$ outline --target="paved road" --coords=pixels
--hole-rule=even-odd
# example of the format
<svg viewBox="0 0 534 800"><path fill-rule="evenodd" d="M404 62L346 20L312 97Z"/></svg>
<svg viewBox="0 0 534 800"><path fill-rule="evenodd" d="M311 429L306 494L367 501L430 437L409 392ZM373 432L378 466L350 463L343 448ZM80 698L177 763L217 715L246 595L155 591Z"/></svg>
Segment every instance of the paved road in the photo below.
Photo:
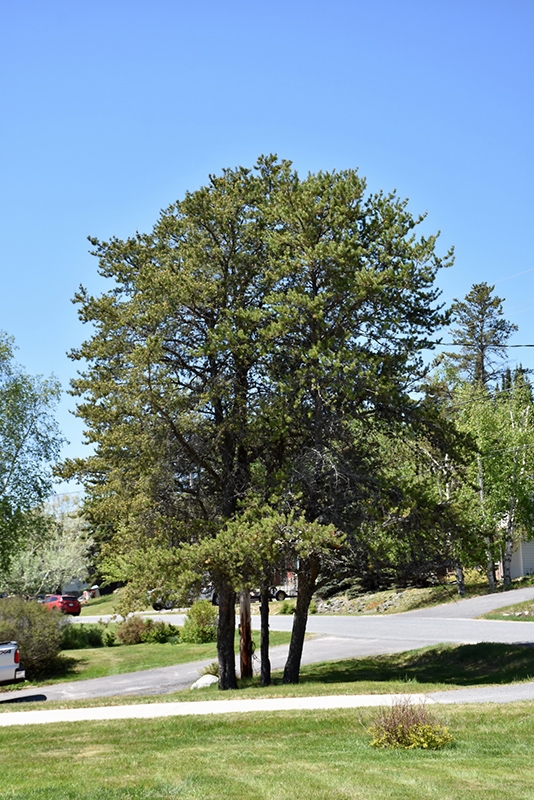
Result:
<svg viewBox="0 0 534 800"><path fill-rule="evenodd" d="M471 619L490 610L526 600L534 599L534 586L501 594L460 601L442 606L390 616L336 616L316 615L309 618L307 631L317 635L305 643L302 663L307 664L368 655L397 652L440 643L460 643L493 642L534 644L534 622L502 622ZM121 695L155 695L169 693L190 687L208 661L76 682L0 694L0 702L36 700L68 700ZM288 646L272 648L271 657L273 669L284 667ZM272 630L291 630L292 616L274 616L269 620ZM175 614L157 614L158 618L180 623L181 617ZM80 622L98 621L99 617L83 617ZM253 627L259 628L259 617L253 617ZM459 702L466 695L457 694ZM479 690L460 690L465 693Z"/></svg>

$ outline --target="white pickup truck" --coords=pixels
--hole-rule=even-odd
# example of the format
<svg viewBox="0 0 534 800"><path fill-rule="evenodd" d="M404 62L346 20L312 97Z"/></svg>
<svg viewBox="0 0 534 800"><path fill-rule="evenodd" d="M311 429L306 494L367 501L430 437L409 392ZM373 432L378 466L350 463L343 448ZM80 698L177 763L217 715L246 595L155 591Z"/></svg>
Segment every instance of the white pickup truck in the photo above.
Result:
<svg viewBox="0 0 534 800"><path fill-rule="evenodd" d="M20 664L20 654L17 642L12 641L10 642L0 642L0 684L12 683L25 679L25 671Z"/></svg>

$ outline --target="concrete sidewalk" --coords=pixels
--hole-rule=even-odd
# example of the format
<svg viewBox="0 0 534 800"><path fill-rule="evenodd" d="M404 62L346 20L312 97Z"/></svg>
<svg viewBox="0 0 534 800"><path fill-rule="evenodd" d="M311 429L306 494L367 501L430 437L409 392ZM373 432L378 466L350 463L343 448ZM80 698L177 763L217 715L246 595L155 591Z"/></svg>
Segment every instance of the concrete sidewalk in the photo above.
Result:
<svg viewBox="0 0 534 800"><path fill-rule="evenodd" d="M26 725L74 722L97 720L146 719L177 716L206 715L299 710L324 710L391 705L401 697L409 698L412 703L434 702L423 694L403 695L380 695L355 695L239 700L220 700L193 702L176 702L88 708L40 710L33 711L7 712L0 714L0 726Z"/></svg>
<svg viewBox="0 0 534 800"><path fill-rule="evenodd" d="M490 703L503 703L534 700L534 682L519 684L478 687L424 694L390 694L323 696L263 699L240 699L161 703L87 708L37 710L0 713L0 726L27 725L92 721L139 719L148 719L179 716L229 714L255 712L265 713L280 711L305 710L329 710L385 706L405 699L413 703L440 704Z"/></svg>

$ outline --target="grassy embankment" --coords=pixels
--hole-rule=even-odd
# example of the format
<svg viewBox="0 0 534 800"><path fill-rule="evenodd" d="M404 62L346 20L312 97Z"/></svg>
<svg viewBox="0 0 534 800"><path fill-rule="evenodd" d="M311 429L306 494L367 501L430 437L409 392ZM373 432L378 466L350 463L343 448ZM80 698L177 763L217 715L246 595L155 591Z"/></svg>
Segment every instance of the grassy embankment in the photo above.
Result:
<svg viewBox="0 0 534 800"><path fill-rule="evenodd" d="M518 603L510 606L504 607L488 613L484 615L484 619L507 621L534 621L534 601L527 601L522 603Z"/></svg>
<svg viewBox="0 0 534 800"><path fill-rule="evenodd" d="M329 607L322 613L361 614L392 614L415 610L458 601L457 586L452 582L424 588L388 589L381 591L364 593L350 599L343 597L334 597L328 602ZM103 616L115 614L120 598L120 594L101 597L93 600L87 605L82 607L81 616ZM482 596L488 594L488 583L481 574L473 570L466 574L466 597ZM513 581L511 589L522 588L534 584L534 577L526 577ZM273 600L270 605L271 614L278 614L283 604ZM148 607L143 613L150 614L157 618L159 613ZM252 603L252 613L259 613L259 603ZM502 612L492 612L492 619L500 613L508 611L502 608ZM502 585L498 585L497 592L504 592ZM323 606L317 598L320 613ZM163 612L172 615L173 612ZM290 604L295 600L289 600Z"/></svg>

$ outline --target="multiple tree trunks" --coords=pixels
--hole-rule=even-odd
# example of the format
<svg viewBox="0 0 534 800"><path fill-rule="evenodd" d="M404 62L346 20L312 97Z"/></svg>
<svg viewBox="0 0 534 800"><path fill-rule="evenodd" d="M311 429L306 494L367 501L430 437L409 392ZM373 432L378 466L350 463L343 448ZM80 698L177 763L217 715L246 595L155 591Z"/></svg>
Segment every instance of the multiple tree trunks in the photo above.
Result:
<svg viewBox="0 0 534 800"><path fill-rule="evenodd" d="M165 568L175 569L181 544L193 547L222 536L253 496L274 509L300 513L310 526L320 523L348 533L357 530L366 514L378 512L373 493L383 483L377 451L379 439L404 435L411 425L421 425L412 389L426 371L420 354L433 346L435 334L446 322L435 280L439 270L453 263L452 250L439 257L436 236L416 235L425 215L413 216L397 194L367 193L366 182L355 170L321 172L301 178L288 162L266 155L251 168L228 169L163 212L150 234L101 242L91 239L101 274L112 280L110 291L94 298L82 287L75 297L81 318L92 325L93 333L72 356L86 365L72 387L96 454L65 469L65 477L79 477L87 486L92 517L109 538L107 571L117 579L148 585L155 571L147 568L146 552ZM250 584L248 556L233 551L231 559L216 567L207 559L190 570L218 584L220 614L218 632L219 684L223 690L236 688L234 649L234 588ZM290 544L308 566L299 570L299 589L285 682L298 681L309 604L315 587L320 561L320 530L307 543L305 526L297 527ZM262 681L270 680L267 627L262 642ZM249 673L249 643L242 646L242 673ZM381 436L367 437L374 419Z"/></svg>

